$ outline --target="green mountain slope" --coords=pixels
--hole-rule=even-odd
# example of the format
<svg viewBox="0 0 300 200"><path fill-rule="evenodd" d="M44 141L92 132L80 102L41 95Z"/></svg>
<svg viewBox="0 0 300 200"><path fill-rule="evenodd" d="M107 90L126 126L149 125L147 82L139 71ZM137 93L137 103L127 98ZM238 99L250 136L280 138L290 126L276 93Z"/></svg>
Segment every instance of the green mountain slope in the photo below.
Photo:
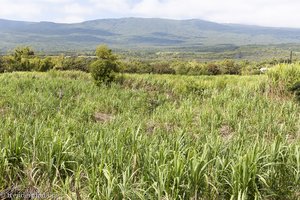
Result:
<svg viewBox="0 0 300 200"><path fill-rule="evenodd" d="M214 46L222 48L231 48L236 46L249 45L260 45L290 43L300 43L300 29L274 28L229 24L221 24L200 20L176 20L149 18L123 18L121 19L104 19L71 24L63 24L48 22L27 22L4 20L0 20L0 50L5 51L20 45L29 45L38 50L47 51L83 50L90 50L100 43L105 43L115 48L137 49L144 48L185 48L190 47L203 49Z"/></svg>

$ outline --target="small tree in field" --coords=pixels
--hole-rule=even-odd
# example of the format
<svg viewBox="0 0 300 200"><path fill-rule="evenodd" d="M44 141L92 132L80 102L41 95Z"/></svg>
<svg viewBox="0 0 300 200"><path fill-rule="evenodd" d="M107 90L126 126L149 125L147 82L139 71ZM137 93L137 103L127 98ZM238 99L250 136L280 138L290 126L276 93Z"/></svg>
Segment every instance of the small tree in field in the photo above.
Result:
<svg viewBox="0 0 300 200"><path fill-rule="evenodd" d="M96 49L96 56L100 59L105 60L116 61L117 59L115 55L113 54L111 49L110 49L105 45L99 45Z"/></svg>
<svg viewBox="0 0 300 200"><path fill-rule="evenodd" d="M98 55L98 60L92 63L91 66L91 72L92 76L95 80L97 85L105 84L108 85L112 82L115 81L117 72L119 72L119 68L117 63L117 59L115 55L113 54L111 49L110 49L105 45L101 45L97 47L96 52L97 57Z"/></svg>
<svg viewBox="0 0 300 200"><path fill-rule="evenodd" d="M33 57L34 55L34 51L29 47L17 47L14 51L14 56L15 60L20 61L21 61L22 58L26 58Z"/></svg>

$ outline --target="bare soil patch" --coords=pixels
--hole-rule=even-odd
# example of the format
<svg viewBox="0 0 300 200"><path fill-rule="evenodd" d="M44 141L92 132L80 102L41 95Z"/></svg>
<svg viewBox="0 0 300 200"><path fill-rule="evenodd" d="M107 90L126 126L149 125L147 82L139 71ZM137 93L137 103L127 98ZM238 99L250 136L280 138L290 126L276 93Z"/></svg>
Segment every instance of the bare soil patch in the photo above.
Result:
<svg viewBox="0 0 300 200"><path fill-rule="evenodd" d="M115 118L114 117L113 115L99 112L96 112L93 116L94 120L97 122L102 123L106 123L111 121Z"/></svg>
<svg viewBox="0 0 300 200"><path fill-rule="evenodd" d="M6 108L0 108L0 116L2 116L6 114L7 110Z"/></svg>
<svg viewBox="0 0 300 200"><path fill-rule="evenodd" d="M231 127L227 125L222 125L220 129L220 133L223 139L226 140L226 141L231 139L232 137L232 133L233 131Z"/></svg>

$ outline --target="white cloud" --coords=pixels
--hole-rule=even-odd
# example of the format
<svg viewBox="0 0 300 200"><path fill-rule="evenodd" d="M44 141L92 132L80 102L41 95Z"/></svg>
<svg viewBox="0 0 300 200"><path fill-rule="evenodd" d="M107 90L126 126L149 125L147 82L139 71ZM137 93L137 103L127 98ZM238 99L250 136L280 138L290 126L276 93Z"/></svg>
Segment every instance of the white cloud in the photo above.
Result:
<svg viewBox="0 0 300 200"><path fill-rule="evenodd" d="M68 23L76 23L85 21L85 19L79 16L74 15L70 15L63 18L60 18L56 20L57 22Z"/></svg>
<svg viewBox="0 0 300 200"><path fill-rule="evenodd" d="M89 0L90 4L94 6L94 10L95 14L98 13L101 17L105 17L106 16L102 16L103 14L110 15L106 17L113 17L113 16L118 17L123 16L130 15L131 11L130 8L130 4L128 0Z"/></svg>
<svg viewBox="0 0 300 200"><path fill-rule="evenodd" d="M155 17L181 19L197 18L220 22L233 23L241 23L262 25L269 26L281 26L300 27L300 13L298 10L300 7L300 1L296 0L214 0L0 0L0 18L16 19L23 20L39 21L43 20L65 22L76 22L91 19L119 17Z"/></svg>
<svg viewBox="0 0 300 200"><path fill-rule="evenodd" d="M168 0L162 1L156 0L144 0L136 5L133 10L134 13L140 16L155 17L162 17L179 19L196 18L228 23L242 23L272 26L296 26L300 27L297 22L300 20L300 12L296 10L300 7L300 1L293 0L289 1L279 0L254 0L250 1L246 0L225 0L227 1L217 0L204 1L200 0Z"/></svg>
<svg viewBox="0 0 300 200"><path fill-rule="evenodd" d="M80 16L84 15L88 15L88 14L93 12L93 9L90 7L81 5L77 3L73 3L71 4L66 4L64 7L62 12L68 14L78 15Z"/></svg>
<svg viewBox="0 0 300 200"><path fill-rule="evenodd" d="M0 0L0 17L7 18L17 19L26 20L30 20L41 15L41 8L40 6L30 2L22 1L17 1L17 2L5 0Z"/></svg>

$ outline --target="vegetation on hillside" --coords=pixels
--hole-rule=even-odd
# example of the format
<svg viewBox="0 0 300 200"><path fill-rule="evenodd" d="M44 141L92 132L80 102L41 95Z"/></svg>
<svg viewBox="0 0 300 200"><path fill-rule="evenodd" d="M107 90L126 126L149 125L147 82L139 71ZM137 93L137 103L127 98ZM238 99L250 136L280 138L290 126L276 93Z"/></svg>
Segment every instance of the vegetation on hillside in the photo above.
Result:
<svg viewBox="0 0 300 200"><path fill-rule="evenodd" d="M25 22L5 20L0 20L0 53L6 52L18 45L32 45L39 50L48 53L53 53L70 52L76 55L79 52L93 52L98 43L106 43L115 48L124 51L128 50L138 52L147 50L154 51L163 51L184 52L190 54L196 54L195 59L205 53L204 57L217 58L237 58L248 59L251 57L259 60L263 55L271 58L285 53L285 46L295 46L299 50L299 41L300 29L276 28L248 26L242 25L222 24L199 20L179 20L140 18L124 18L122 19L110 19L96 20L73 24L62 24L47 22ZM299 51L294 48L294 51Z"/></svg>

